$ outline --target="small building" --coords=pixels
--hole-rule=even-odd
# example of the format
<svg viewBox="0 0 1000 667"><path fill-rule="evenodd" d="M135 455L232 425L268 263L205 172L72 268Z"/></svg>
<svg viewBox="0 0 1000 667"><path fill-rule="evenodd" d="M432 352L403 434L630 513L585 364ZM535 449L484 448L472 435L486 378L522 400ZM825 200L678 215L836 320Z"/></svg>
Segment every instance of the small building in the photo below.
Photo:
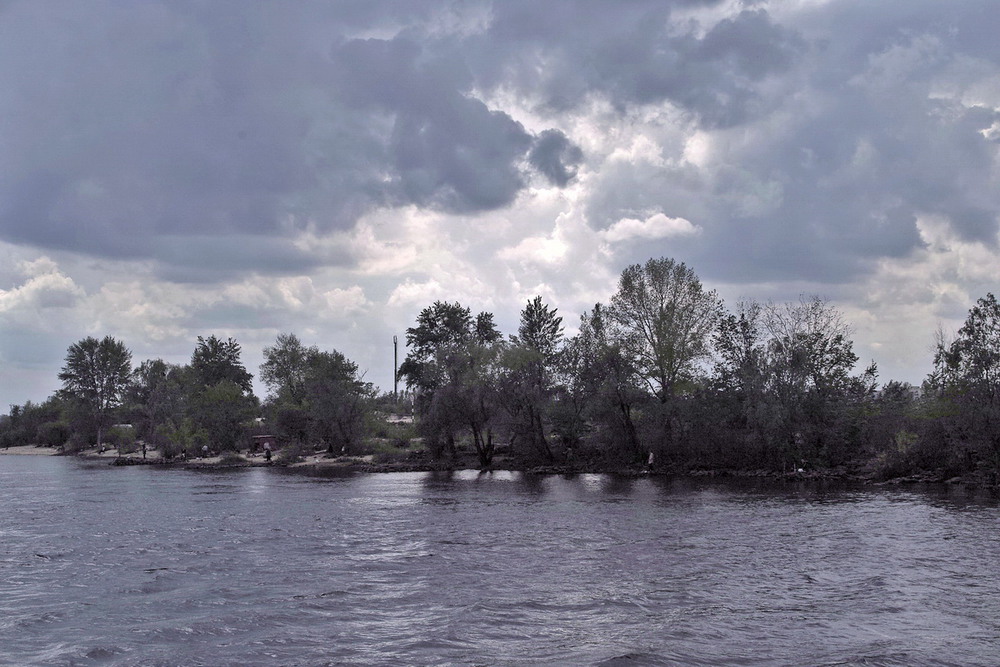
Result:
<svg viewBox="0 0 1000 667"><path fill-rule="evenodd" d="M251 438L251 452L257 452L263 450L266 446L273 451L273 450L277 449L277 438L273 435L253 435Z"/></svg>

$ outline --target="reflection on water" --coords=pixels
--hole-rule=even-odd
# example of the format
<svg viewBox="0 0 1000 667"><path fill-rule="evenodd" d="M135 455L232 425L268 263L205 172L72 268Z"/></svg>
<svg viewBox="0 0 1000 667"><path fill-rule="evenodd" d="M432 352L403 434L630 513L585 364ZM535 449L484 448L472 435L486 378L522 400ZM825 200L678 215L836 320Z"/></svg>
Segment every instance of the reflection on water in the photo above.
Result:
<svg viewBox="0 0 1000 667"><path fill-rule="evenodd" d="M336 476L320 479L260 468L222 472L84 466L70 459L4 457L0 470L0 664L79 665L671 665L675 664L820 665L995 664L1000 646L1000 588L995 575L1000 556L999 507L990 495L943 487L917 491L742 480L718 481L463 472Z"/></svg>

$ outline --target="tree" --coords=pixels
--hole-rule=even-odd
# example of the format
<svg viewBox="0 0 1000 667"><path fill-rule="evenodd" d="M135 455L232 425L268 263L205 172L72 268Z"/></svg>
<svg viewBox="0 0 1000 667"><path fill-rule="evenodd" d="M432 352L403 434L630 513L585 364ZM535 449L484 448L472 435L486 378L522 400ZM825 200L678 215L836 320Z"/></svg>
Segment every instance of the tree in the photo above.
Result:
<svg viewBox="0 0 1000 667"><path fill-rule="evenodd" d="M533 450L549 460L554 459L545 434L545 413L552 398L552 379L563 334L562 318L557 316L557 311L544 304L540 296L535 296L521 312L518 334L511 337L511 346L506 350L502 363L504 371L501 378L502 400L511 417L515 438L519 437L527 442Z"/></svg>
<svg viewBox="0 0 1000 667"><path fill-rule="evenodd" d="M767 335L768 371L768 389L774 402L776 432L774 439L786 444L787 451L797 466L803 459L820 458L829 464L834 454L844 455L847 450L847 411L858 407L858 402L870 397L874 390L877 370L874 364L858 377L851 374L859 358L853 351L850 328L839 312L820 297L800 297L798 303L770 304L763 309L762 322Z"/></svg>
<svg viewBox="0 0 1000 667"><path fill-rule="evenodd" d="M196 348L192 356L191 366L196 384L205 387L211 387L224 380L232 382L242 389L247 395L252 394L252 375L246 369L240 360L241 347L232 337L224 341L211 334L207 339L198 335Z"/></svg>
<svg viewBox="0 0 1000 667"><path fill-rule="evenodd" d="M810 388L823 395L829 395L844 389L850 381L852 371L859 358L853 351L850 328L839 312L818 296L801 297L798 303L770 304L764 309L763 323L770 337L770 352L778 383L800 391Z"/></svg>
<svg viewBox="0 0 1000 667"><path fill-rule="evenodd" d="M315 346L309 348L305 347L295 334L282 334L278 335L274 346L263 348L264 362L260 368L260 378L276 398L283 398L294 405L301 405L306 379L310 365L310 357L319 353Z"/></svg>
<svg viewBox="0 0 1000 667"><path fill-rule="evenodd" d="M199 336L192 357L190 371L192 379L189 388L189 412L196 429L206 432L214 445L222 448L233 449L238 448L239 440L245 433L245 425L256 413L258 402L252 391L252 376L240 361L241 347L232 337L224 341L213 335L206 338Z"/></svg>
<svg viewBox="0 0 1000 667"><path fill-rule="evenodd" d="M167 363L161 359L143 361L132 375L126 394L126 402L138 435L142 440L157 441L157 432L163 428L174 428L182 418L187 406L186 396L190 379L189 368Z"/></svg>
<svg viewBox="0 0 1000 667"><path fill-rule="evenodd" d="M458 304L438 301L419 312L417 326L407 329L407 346L411 349L399 370L400 377L405 377L408 386L416 390L416 410L420 419L417 425L425 435L435 455L439 455L445 446L456 456L455 436L461 429L469 428L482 467L488 466L492 460L494 448L492 422L496 409L494 396L498 353L502 346L502 336L495 326L492 313L483 312L473 318L469 309Z"/></svg>
<svg viewBox="0 0 1000 667"><path fill-rule="evenodd" d="M63 383L63 391L77 401L96 429L97 443L100 444L103 430L109 423L112 413L120 404L131 374L131 353L123 343L110 336L106 336L100 341L90 336L68 347L65 363L58 377Z"/></svg>
<svg viewBox="0 0 1000 667"><path fill-rule="evenodd" d="M246 395L242 387L229 380L225 379L204 388L196 394L193 403L195 420L199 427L206 432L212 446L224 450L237 450L247 433L247 425L256 415L256 401Z"/></svg>
<svg viewBox="0 0 1000 667"><path fill-rule="evenodd" d="M1000 474L1000 304L991 292L976 301L953 341L947 343L939 336L934 362L934 370L927 384L932 390L936 390L944 403L951 405L952 414L943 421L957 444L988 458L993 476Z"/></svg>
<svg viewBox="0 0 1000 667"><path fill-rule="evenodd" d="M1000 403L1000 304L991 292L980 298L970 310L966 320L953 341L949 345L940 339L936 345L934 380L936 384L963 392L973 392L982 400Z"/></svg>
<svg viewBox="0 0 1000 667"><path fill-rule="evenodd" d="M617 292L612 297L606 316L618 327L616 333L624 353L628 355L653 394L664 404L673 395L681 381L693 379L698 362L708 357L710 350L710 337L722 312L722 303L714 291L706 291L693 271L684 264L668 258L649 259L645 265L634 264L625 269L620 276Z"/></svg>
<svg viewBox="0 0 1000 667"><path fill-rule="evenodd" d="M575 443L585 431L595 430L608 446L616 450L623 450L626 458L639 462L643 452L635 422L635 409L646 400L648 395L641 386L643 382L630 357L624 354L620 340L611 335L606 309L598 302L592 310L581 315L579 332L565 347L561 356L560 366L563 383L560 389L557 427L564 441Z"/></svg>
<svg viewBox="0 0 1000 667"><path fill-rule="evenodd" d="M302 379L302 390L306 414L311 432L318 440L326 442L328 452L351 451L361 439L364 432L365 420L375 390L370 383L364 382L356 364L337 351L321 352L311 347Z"/></svg>
<svg viewBox="0 0 1000 667"><path fill-rule="evenodd" d="M446 368L438 362L449 350L458 348L467 343L471 336L473 322L470 310L457 303L435 301L431 306L425 308L418 314L416 327L407 328L406 337L409 352L398 370L399 377L405 377L407 385L414 388L424 396L424 402L429 401L434 389L445 381L443 374Z"/></svg>
<svg viewBox="0 0 1000 667"><path fill-rule="evenodd" d="M760 462L772 448L769 431L772 401L767 391L770 371L767 334L763 322L763 307L756 301L742 301L737 304L735 313L727 314L719 321L714 343L717 357L715 367L716 408L721 411L716 422L723 422L732 432L729 438L733 448L740 448L745 462L752 460Z"/></svg>
<svg viewBox="0 0 1000 667"><path fill-rule="evenodd" d="M269 406L278 427L284 436L302 443L310 439L325 443L329 453L352 450L362 438L374 393L371 383L365 382L356 364L337 351L323 352L315 346L306 347L294 334L279 334L274 346L263 349L265 359L260 371L261 378L271 391Z"/></svg>

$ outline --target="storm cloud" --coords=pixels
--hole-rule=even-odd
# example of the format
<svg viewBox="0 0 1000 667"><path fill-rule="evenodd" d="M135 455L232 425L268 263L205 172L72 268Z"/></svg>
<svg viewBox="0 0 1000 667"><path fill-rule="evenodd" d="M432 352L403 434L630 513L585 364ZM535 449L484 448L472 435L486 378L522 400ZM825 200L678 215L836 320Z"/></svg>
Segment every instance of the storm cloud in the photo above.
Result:
<svg viewBox="0 0 1000 667"><path fill-rule="evenodd" d="M53 378L65 346L84 334L119 334L141 354L182 354L198 334L234 335L253 356L281 330L298 331L305 342L335 345L372 372L376 384L392 373L377 342L405 329L427 300L445 298L496 311L500 325L512 328L523 299L542 294L570 320L609 294L622 267L655 256L676 257L729 297L794 298L805 289L831 297L857 320L860 351L913 382L927 369L927 338L915 333L953 320L994 283L998 261L1000 113L1000 6L990 0L861 3L850 0L499 1L381 0L366 2L222 0L94 1L12 0L0 4L0 327L0 371L24 378L30 367Z"/></svg>

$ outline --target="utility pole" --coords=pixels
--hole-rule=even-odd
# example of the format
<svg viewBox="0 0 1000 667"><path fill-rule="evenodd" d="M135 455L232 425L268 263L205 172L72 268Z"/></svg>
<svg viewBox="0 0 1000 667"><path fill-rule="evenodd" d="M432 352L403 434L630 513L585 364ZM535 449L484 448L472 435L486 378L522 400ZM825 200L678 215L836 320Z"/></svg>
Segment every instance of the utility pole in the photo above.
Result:
<svg viewBox="0 0 1000 667"><path fill-rule="evenodd" d="M394 358L394 402L398 403L398 340L396 335L393 336Z"/></svg>

